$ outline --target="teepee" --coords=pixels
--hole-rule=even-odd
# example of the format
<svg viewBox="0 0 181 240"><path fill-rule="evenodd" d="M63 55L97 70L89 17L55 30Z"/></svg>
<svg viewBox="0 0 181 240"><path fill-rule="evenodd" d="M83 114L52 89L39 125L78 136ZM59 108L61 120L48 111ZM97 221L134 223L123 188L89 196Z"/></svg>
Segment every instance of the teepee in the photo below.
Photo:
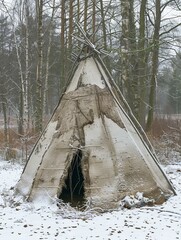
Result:
<svg viewBox="0 0 181 240"><path fill-rule="evenodd" d="M118 206L121 199L128 195L134 195L138 192L142 192L144 196L149 198L154 199L155 203L161 203L169 196L175 193L168 179L159 165L155 154L144 133L132 115L122 95L115 84L97 52L93 51L86 57L80 59L67 86L65 91L61 97L59 103L41 136L34 147L18 183L16 187L16 191L31 200L37 200L50 201L55 198L71 201L77 198L81 201L83 200L88 201L95 207L110 208Z"/></svg>

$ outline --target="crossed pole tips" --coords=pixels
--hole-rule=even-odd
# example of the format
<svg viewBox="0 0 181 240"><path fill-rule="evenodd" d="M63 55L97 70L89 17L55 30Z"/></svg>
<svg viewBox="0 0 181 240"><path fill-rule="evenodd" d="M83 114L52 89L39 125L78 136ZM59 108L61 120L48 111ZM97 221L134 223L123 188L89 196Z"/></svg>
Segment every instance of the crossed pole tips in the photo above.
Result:
<svg viewBox="0 0 181 240"><path fill-rule="evenodd" d="M82 35L82 37L77 36L73 34L72 35L75 39L82 43L84 45L83 49L85 46L89 48L89 52L91 50L93 52L97 53L99 55L103 55L101 54L108 56L109 54L108 52L103 49L100 48L100 49L97 48L95 44L93 44L89 38L91 37L84 31L84 30L79 23L76 22L75 24ZM80 58L80 55L77 57ZM75 58L75 53L74 56Z"/></svg>

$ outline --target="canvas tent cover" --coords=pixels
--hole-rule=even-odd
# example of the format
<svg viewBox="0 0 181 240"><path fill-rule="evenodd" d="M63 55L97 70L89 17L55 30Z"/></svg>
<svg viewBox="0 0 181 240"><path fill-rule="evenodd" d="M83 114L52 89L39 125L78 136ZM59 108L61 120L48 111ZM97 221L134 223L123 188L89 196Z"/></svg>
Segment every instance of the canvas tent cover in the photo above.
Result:
<svg viewBox="0 0 181 240"><path fill-rule="evenodd" d="M166 198L174 193L173 188L158 164L154 154L152 153L135 126L123 108L111 78L100 59L92 56L79 62L75 70L70 82L61 98L59 103L55 111L46 128L37 142L30 156L16 189L20 193L32 200L42 199L48 201L55 197L60 197L64 187L69 189L67 178L70 178L70 168L72 161L78 159L80 171L82 172L82 180L79 179L74 184L74 188L82 181L83 193L84 200L89 200L93 206L99 206L105 208L116 207L121 199L128 195L133 195L139 192L143 192L146 197L152 198L158 203L163 202Z"/></svg>

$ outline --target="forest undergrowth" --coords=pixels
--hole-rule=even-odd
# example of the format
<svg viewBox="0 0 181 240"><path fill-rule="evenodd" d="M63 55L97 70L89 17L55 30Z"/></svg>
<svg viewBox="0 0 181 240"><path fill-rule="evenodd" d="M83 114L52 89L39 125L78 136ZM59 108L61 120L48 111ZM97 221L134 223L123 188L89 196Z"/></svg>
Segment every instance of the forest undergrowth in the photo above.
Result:
<svg viewBox="0 0 181 240"><path fill-rule="evenodd" d="M155 117L153 122L151 131L147 132L148 137L152 144L156 153L161 164L168 164L172 161L178 161L178 159L181 159L181 119L177 118L169 117ZM34 145L38 138L38 136L35 132L34 129L30 129L29 133L26 135L22 135L18 134L18 129L14 126L8 129L8 143L5 143L4 129L2 127L0 130L0 155L4 157L8 160L19 160L20 158L26 161ZM175 157L172 156L175 155Z"/></svg>
<svg viewBox="0 0 181 240"><path fill-rule="evenodd" d="M181 160L181 118L165 117L163 118L155 118L152 126L152 130L148 133L147 134L157 154L159 160L161 164L166 165L170 163L176 164L177 162Z"/></svg>

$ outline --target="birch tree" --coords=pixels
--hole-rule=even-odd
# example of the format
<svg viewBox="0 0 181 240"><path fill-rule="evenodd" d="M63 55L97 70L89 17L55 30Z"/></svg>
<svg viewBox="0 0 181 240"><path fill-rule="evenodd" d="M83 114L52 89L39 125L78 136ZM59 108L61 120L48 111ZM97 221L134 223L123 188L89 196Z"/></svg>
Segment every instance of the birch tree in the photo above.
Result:
<svg viewBox="0 0 181 240"><path fill-rule="evenodd" d="M29 36L29 0L25 0L24 4L25 26L25 75L24 80L22 86L23 104L23 132L26 134L28 134L29 128L28 108L29 107L28 100L28 94L29 76Z"/></svg>
<svg viewBox="0 0 181 240"><path fill-rule="evenodd" d="M135 115L138 117L138 82L136 76L137 72L136 71L136 64L137 60L136 49L136 32L135 28L134 9L134 2L133 0L129 1L125 0L121 2L121 15L122 19L121 22L122 26L121 31L122 29L121 36L121 82L122 90Z"/></svg>
<svg viewBox="0 0 181 240"><path fill-rule="evenodd" d="M19 70L20 88L20 95L19 116L19 134L27 134L28 130L28 82L29 60L28 58L29 54L28 50L29 46L28 39L29 39L28 28L28 0L25 0L22 5L18 2L14 3L17 5L15 5L16 9L21 9L19 12L20 12L20 16L19 17L22 22L24 18L26 23L25 25L26 27L25 45L26 53L25 60L26 58L26 65L25 76L24 78L23 72L23 68L21 59L20 54L20 49L18 39L17 41L16 27L14 22L15 16L14 17L15 12L14 11L12 16L4 3L3 1L3 5L5 9L8 15L11 20L12 26L12 30L14 38L14 43L16 51L16 56ZM22 9L20 8L24 6Z"/></svg>
<svg viewBox="0 0 181 240"><path fill-rule="evenodd" d="M60 81L63 83L60 85L64 85L65 81L65 61L66 63L65 58L66 54L65 37L66 21L66 16L65 5L66 7L65 3L65 0L62 0L61 3L61 29L60 38L61 54L61 60L60 64L61 70L61 74Z"/></svg>
<svg viewBox="0 0 181 240"><path fill-rule="evenodd" d="M49 26L48 31L49 29L48 40L48 45L46 59L46 64L45 75L45 79L43 95L43 116L45 116L45 115L48 111L47 112L48 106L47 102L48 98L48 82L49 78L50 62L50 56L52 45L52 40L54 29L54 18L56 9L55 6L55 0L53 0L51 10L52 10L51 15Z"/></svg>

